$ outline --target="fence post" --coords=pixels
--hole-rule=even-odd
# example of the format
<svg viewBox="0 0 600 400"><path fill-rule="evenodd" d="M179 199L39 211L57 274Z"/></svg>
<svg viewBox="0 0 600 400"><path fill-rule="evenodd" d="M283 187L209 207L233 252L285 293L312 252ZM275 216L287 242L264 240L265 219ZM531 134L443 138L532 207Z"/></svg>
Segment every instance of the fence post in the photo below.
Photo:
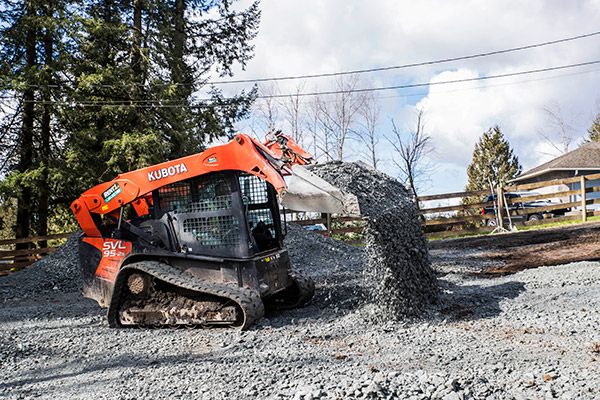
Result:
<svg viewBox="0 0 600 400"><path fill-rule="evenodd" d="M496 215L499 228L503 228L503 217L504 199L503 190L502 186L498 186L496 190L496 194L497 200L496 198L497 208L497 215Z"/></svg>
<svg viewBox="0 0 600 400"><path fill-rule="evenodd" d="M582 209L581 214L582 222L587 222L587 218L586 199L586 178L583 174L580 178L581 194L581 207Z"/></svg>

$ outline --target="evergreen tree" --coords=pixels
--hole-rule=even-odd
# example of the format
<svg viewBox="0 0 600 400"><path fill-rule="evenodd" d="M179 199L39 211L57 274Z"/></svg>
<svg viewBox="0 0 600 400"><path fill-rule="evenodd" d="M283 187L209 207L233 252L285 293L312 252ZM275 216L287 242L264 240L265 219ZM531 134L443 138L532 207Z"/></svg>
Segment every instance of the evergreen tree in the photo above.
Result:
<svg viewBox="0 0 600 400"><path fill-rule="evenodd" d="M253 55L252 40L256 34L260 14L257 2L238 13L231 9L232 0L77 0L3 0L0 4L0 106L0 203L14 205L17 237L46 233L48 224L59 222L64 226L69 203L86 189L121 172L199 151L214 137L230 134L236 121L247 115L256 90L226 99L219 89L205 84L213 75L230 76L233 64L244 65Z"/></svg>
<svg viewBox="0 0 600 400"><path fill-rule="evenodd" d="M83 30L77 39L79 50L73 60L73 85L71 97L76 103L64 112L62 121L70 133L67 162L69 183L65 185L66 197L72 198L87 187L125 171L200 151L210 139L230 133L234 123L248 113L255 92L241 94L225 102L220 90L213 87L206 89L204 83L215 70L220 76L230 75L232 66L237 62L243 66L252 55L251 39L255 36L259 17L258 5L254 4L241 12L235 13L230 8L230 1L149 0L95 0L88 2ZM212 99L207 102L194 101L193 94L202 91ZM207 13L216 11L217 17L207 17Z"/></svg>
<svg viewBox="0 0 600 400"><path fill-rule="evenodd" d="M600 140L600 113L598 114L597 114L591 126L588 130L588 134L586 139L585 139L584 143L595 142L599 142Z"/></svg>
<svg viewBox="0 0 600 400"><path fill-rule="evenodd" d="M12 199L16 200L16 221L14 231L18 238L34 234L43 235L47 234L48 214L52 193L52 183L55 172L55 158L61 156L56 146L59 136L53 124L52 99L60 96L60 86L54 84L54 76L62 61L58 55L68 46L61 36L66 30L65 10L69 3L63 0L28 0L23 2L3 1L0 16L0 91L3 101L1 111L4 117L0 126L2 138L0 149L3 161L0 172L5 177L0 184L0 199L6 203L12 203Z"/></svg>
<svg viewBox="0 0 600 400"><path fill-rule="evenodd" d="M505 138L498 126L495 126L484 133L476 144L471 162L467 169L468 181L466 188L467 191L485 190L490 188L490 180L494 187L504 185L510 180L518 176L522 169L517 157L514 155L509 143Z"/></svg>

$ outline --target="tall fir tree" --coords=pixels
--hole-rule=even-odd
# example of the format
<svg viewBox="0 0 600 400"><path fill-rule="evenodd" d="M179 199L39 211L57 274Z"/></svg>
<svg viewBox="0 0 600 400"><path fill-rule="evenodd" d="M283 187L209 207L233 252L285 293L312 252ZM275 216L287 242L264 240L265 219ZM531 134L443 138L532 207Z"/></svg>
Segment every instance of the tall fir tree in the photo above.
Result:
<svg viewBox="0 0 600 400"><path fill-rule="evenodd" d="M233 10L231 0L3 0L0 22L0 112L3 117L0 121L0 202L15 208L15 218L3 218L16 224L15 232L19 237L46 233L48 225L69 220L68 204L84 190L121 172L199 151L213 138L231 133L234 123L248 114L255 90L225 99L220 89L205 84L213 76L230 76L234 64L244 66L253 55L252 40L257 32L260 15L257 2L242 10Z"/></svg>
<svg viewBox="0 0 600 400"><path fill-rule="evenodd" d="M251 41L256 34L260 14L257 2L241 12L232 10L230 1L150 0L94 0L87 3L86 20L77 41L79 50L73 60L73 79L72 98L76 100L74 106L64 110L63 121L70 132L67 161L69 183L64 186L71 198L85 188L125 171L197 152L213 138L228 134L236 121L248 114L254 91L225 100L220 90L204 84L215 71L219 76L230 75L232 66L237 63L243 66L254 55ZM194 94L200 92L212 99L206 102L194 100Z"/></svg>
<svg viewBox="0 0 600 400"><path fill-rule="evenodd" d="M522 169L517 157L513 152L509 143L502 133L499 127L495 126L484 133L476 144L474 150L471 162L467 169L468 181L466 188L467 191L485 190L490 188L490 180L493 187L504 185L510 180L518 176Z"/></svg>
<svg viewBox="0 0 600 400"><path fill-rule="evenodd" d="M7 203L16 202L16 221L14 231L18 238L34 234L45 235L47 231L49 211L53 194L53 183L57 169L55 160L61 156L56 144L61 140L53 121L52 99L60 96L61 86L54 83L55 72L61 68L62 59L59 55L69 46L68 41L62 40L68 24L65 11L71 2L64 0L27 0L23 1L6 1L2 3L3 11L0 15L0 90L3 99L1 111L4 117L0 126L2 138L0 149L3 161L0 168L3 178L0 184L0 200Z"/></svg>
<svg viewBox="0 0 600 400"><path fill-rule="evenodd" d="M584 143L595 142L600 142L600 113L598 113L595 118L587 132L587 136L584 142Z"/></svg>

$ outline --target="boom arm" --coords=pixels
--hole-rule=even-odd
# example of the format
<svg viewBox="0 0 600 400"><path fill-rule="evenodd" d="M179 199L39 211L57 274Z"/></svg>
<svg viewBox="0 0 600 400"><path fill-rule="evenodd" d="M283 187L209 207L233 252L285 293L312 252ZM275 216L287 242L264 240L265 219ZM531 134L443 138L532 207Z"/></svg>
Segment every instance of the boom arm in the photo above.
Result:
<svg viewBox="0 0 600 400"><path fill-rule="evenodd" d="M114 212L125 205L132 203L138 214L143 215L148 212L148 206L144 197L156 189L169 184L216 171L233 170L243 171L256 176L271 183L281 197L285 194L286 184L282 176L291 174L290 168L293 160L283 160L272 153L269 149L245 134L238 134L228 143L212 147L201 153L196 154L118 175L115 179L98 185L86 191L76 200L71 205L71 209L83 231L89 236L102 236L91 214L109 214Z"/></svg>
<svg viewBox="0 0 600 400"><path fill-rule="evenodd" d="M316 163L312 155L305 150L289 136L285 135L280 131L274 131L267 134L264 145L277 157L287 163L294 165L303 165L314 164Z"/></svg>

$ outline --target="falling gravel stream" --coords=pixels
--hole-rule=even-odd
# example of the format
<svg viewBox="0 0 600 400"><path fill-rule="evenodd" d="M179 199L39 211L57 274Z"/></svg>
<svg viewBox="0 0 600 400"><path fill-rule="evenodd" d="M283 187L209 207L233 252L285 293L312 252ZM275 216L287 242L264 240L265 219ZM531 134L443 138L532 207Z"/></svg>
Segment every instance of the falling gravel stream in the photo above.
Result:
<svg viewBox="0 0 600 400"><path fill-rule="evenodd" d="M316 166L312 171L341 190L357 195L361 212L366 219L366 226L364 232L366 244L366 262L365 277L369 291L367 300L374 306L375 316L381 320L394 319L418 315L437 300L438 290L436 277L431 267L427 249L427 242L422 231L416 207L404 186L396 180L361 163L334 162Z"/></svg>

